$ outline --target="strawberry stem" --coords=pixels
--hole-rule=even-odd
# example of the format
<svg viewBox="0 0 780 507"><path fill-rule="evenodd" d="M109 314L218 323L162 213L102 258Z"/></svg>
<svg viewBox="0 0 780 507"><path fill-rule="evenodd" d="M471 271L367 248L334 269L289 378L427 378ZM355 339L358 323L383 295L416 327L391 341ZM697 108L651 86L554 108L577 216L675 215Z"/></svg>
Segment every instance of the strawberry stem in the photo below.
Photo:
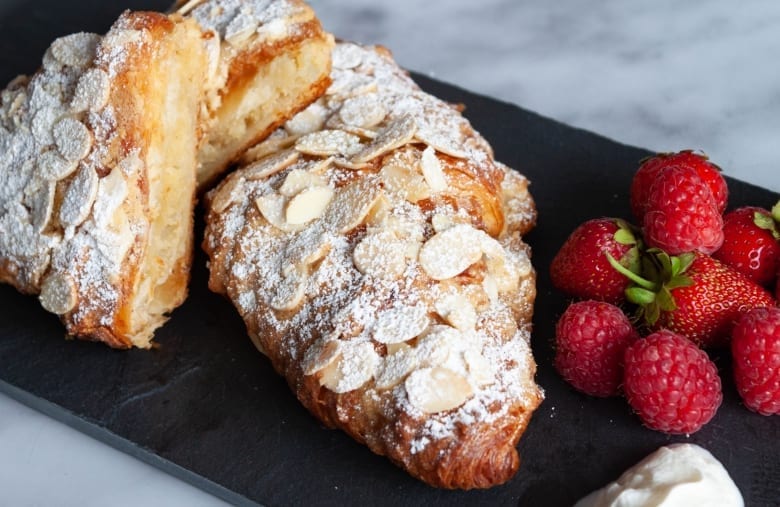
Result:
<svg viewBox="0 0 780 507"><path fill-rule="evenodd" d="M620 273L641 287L650 291L654 291L656 287L654 283L643 278L619 263L609 252L604 252L611 266Z"/></svg>

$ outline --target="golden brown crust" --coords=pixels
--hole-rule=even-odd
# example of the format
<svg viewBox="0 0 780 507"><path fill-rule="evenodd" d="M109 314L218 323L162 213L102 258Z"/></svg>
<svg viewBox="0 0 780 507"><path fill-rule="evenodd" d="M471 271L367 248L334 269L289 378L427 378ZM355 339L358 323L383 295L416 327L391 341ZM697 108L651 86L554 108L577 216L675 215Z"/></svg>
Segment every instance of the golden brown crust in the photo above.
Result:
<svg viewBox="0 0 780 507"><path fill-rule="evenodd" d="M442 488L485 488L507 481L520 464L515 447L543 394L534 382L535 367L528 343L535 293L535 276L522 235L534 225L535 211L525 178L494 161L488 145L453 108L420 91L384 51L340 42L334 50L333 83L327 94L247 153L245 164L207 195L207 227L203 245L210 258L209 288L230 298L245 321L251 340L270 360L305 407L327 426L338 428L423 481Z"/></svg>

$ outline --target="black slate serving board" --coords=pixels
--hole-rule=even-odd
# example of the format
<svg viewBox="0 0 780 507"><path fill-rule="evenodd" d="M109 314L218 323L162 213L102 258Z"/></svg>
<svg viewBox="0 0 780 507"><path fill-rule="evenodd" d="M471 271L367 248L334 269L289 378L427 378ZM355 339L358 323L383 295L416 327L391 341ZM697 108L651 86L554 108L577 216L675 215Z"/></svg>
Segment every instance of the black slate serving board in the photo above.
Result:
<svg viewBox="0 0 780 507"><path fill-rule="evenodd" d="M94 343L67 342L57 318L41 310L35 298L22 296L7 286L0 286L0 389L27 404L235 504L296 505L567 505L618 476L623 470L659 446L684 440L704 446L725 464L749 505L776 505L780 499L780 425L777 417L761 417L742 408L731 379L728 356L715 357L724 381L725 399L715 419L692 437L671 437L643 428L622 399L592 399L570 390L551 368L554 322L566 306L566 299L551 288L547 269L554 253L572 229L586 219L601 216L629 216L628 191L631 176L646 151L563 125L512 105L493 100L417 75L420 86L446 100L466 104L466 115L494 147L497 158L529 176L539 212L539 226L527 238L534 251L533 260L539 274L533 348L539 367L537 379L547 396L520 443L521 470L508 484L485 491L440 491L422 484L342 434L323 427L297 403L285 383L248 341L243 325L230 304L206 289L205 255L196 255L189 299L156 335L156 350L119 352ZM120 7L94 0L75 3L40 0L31 3L0 1L0 81L7 82L18 73L34 71L45 48L54 37L79 30L104 32L123 8L164 9L169 2L129 1ZM770 206L779 198L776 193L730 179L730 207L746 204Z"/></svg>

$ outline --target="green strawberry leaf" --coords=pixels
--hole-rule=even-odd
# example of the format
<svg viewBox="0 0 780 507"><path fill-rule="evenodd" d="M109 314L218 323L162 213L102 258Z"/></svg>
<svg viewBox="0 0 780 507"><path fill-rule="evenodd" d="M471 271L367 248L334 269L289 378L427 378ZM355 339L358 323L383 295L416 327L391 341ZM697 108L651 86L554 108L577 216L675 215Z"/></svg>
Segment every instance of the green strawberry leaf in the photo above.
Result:
<svg viewBox="0 0 780 507"><path fill-rule="evenodd" d="M673 297L667 287L663 287L657 294L655 299L659 310L668 311L674 311L677 307Z"/></svg>
<svg viewBox="0 0 780 507"><path fill-rule="evenodd" d="M773 217L776 222L780 223L780 201L778 201L773 207L771 211Z"/></svg>
<svg viewBox="0 0 780 507"><path fill-rule="evenodd" d="M617 230L614 234L614 238L617 243L624 245L632 245L636 244L636 239L634 235L630 230L621 228Z"/></svg>
<svg viewBox="0 0 780 507"><path fill-rule="evenodd" d="M775 219L771 216L761 212L755 211L753 217L753 222L758 228L772 232L773 239L780 240L780 232L776 226ZM780 201L775 207L778 207L780 212Z"/></svg>

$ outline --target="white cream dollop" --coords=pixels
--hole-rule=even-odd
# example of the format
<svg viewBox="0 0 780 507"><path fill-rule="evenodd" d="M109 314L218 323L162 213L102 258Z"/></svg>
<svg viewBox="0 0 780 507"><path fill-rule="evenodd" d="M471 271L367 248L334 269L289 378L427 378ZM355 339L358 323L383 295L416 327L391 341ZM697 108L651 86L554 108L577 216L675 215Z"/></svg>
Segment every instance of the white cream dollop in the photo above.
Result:
<svg viewBox="0 0 780 507"><path fill-rule="evenodd" d="M700 505L728 507L744 507L744 502L740 492L724 467L710 452L694 444L674 444L660 448L626 471L615 481L581 499L574 507L628 507L661 506L670 507L677 506L690 507Z"/></svg>

